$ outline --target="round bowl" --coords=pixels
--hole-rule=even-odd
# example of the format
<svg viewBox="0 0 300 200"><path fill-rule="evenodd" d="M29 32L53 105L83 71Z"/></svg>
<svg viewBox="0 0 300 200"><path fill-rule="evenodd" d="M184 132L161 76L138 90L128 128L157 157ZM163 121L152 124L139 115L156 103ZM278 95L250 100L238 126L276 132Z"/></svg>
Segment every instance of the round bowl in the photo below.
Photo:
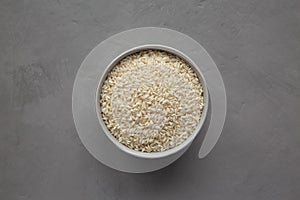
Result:
<svg viewBox="0 0 300 200"><path fill-rule="evenodd" d="M186 151L200 131L203 125L206 118L208 107L209 102L207 85L203 75L196 64L186 55L177 49L168 46L156 44L149 44L135 47L126 51L125 51L118 56L109 64L100 78L96 93L96 111L100 125L106 135L113 144L122 151L133 156L145 159L156 159L170 156L174 154L178 154ZM102 118L100 103L99 98L100 100L100 95L103 83L106 79L108 74L119 61L125 57L131 54L138 52L142 50L146 50L148 49L152 49L165 51L173 54L179 57L188 63L193 69L196 73L201 82L203 88L204 108L199 122L196 128L192 134L183 142L177 146L162 152L153 152L147 153L134 150L120 143L110 132L107 128Z"/></svg>

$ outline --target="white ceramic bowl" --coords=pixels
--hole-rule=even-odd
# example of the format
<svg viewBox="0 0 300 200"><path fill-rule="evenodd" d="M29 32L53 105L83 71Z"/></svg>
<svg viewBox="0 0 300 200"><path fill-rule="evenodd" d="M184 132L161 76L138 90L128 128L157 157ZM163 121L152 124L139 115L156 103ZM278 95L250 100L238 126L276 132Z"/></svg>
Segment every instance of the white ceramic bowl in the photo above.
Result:
<svg viewBox="0 0 300 200"><path fill-rule="evenodd" d="M118 56L109 64L101 77L97 88L96 95L96 110L100 125L103 130L108 138L115 144L116 148L118 148L122 151L133 156L138 157L144 159L156 159L170 156L174 154L182 154L191 144L197 135L200 131L203 125L206 118L208 107L209 102L207 85L203 75L196 64L186 55L177 49L163 45L155 44L150 44L148 45L144 45L133 48L126 51L122 53ZM184 142L179 145L175 147L162 152L153 152L147 153L133 150L122 144L110 133L105 124L102 118L101 110L100 105L100 95L103 83L106 80L107 76L112 69L120 60L129 55L142 50L146 50L147 49L152 49L161 50L172 53L172 54L176 55L184 60L191 66L198 76L202 84L203 89L204 103L204 109L201 116L199 123L194 131Z"/></svg>

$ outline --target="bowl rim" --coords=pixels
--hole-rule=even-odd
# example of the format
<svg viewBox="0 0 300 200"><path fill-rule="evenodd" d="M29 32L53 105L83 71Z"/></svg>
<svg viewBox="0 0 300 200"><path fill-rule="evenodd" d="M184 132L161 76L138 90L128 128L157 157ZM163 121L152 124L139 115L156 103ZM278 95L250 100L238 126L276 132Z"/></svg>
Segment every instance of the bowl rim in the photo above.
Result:
<svg viewBox="0 0 300 200"><path fill-rule="evenodd" d="M209 95L208 91L207 84L204 77L197 64L185 54L179 50L172 47L166 45L156 44L146 44L142 45L139 45L124 51L117 56L111 61L109 65L107 65L103 73L100 78L96 91L96 113L98 118L98 122L99 122L102 129L105 134L114 145L120 150L126 153L136 157L150 159L154 159L166 157L174 154L182 150L187 148L193 141L200 131L206 119L209 105ZM200 80L203 89L204 107L200 120L197 126L191 135L183 142L177 146L167 150L160 152L149 152L151 153L137 151L129 148L118 141L110 132L107 128L102 118L101 108L100 103L100 99L101 89L103 84L106 79L108 74L119 61L129 55L143 50L149 50L149 49L166 51L175 55L187 62L192 68L196 72L197 76Z"/></svg>

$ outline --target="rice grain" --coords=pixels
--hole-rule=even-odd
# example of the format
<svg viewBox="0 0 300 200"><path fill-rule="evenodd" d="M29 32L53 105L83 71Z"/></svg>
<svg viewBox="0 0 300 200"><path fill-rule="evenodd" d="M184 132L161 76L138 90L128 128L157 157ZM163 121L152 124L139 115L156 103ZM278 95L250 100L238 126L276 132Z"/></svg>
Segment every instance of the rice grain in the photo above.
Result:
<svg viewBox="0 0 300 200"><path fill-rule="evenodd" d="M123 58L112 70L108 75L102 86L100 94L100 102L102 118L110 133L122 144L136 151L149 152L159 152L167 150L176 146L183 142L192 134L199 122L204 107L203 90L200 80L188 63L173 54L164 51L156 50L143 50Z"/></svg>

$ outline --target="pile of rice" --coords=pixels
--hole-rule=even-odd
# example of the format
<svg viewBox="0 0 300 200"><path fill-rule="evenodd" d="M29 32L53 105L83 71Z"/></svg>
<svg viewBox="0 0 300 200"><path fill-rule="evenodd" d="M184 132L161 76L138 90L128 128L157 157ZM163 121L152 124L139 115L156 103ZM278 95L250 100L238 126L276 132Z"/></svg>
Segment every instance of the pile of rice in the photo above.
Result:
<svg viewBox="0 0 300 200"><path fill-rule="evenodd" d="M185 61L173 54L164 51L156 50L143 50L123 58L111 71L104 82L100 94L100 102L102 117L105 124L112 135L122 144L134 150L144 152L161 152L172 148L184 142L193 132L197 126L204 108L203 95L203 89L201 83L193 69Z"/></svg>

